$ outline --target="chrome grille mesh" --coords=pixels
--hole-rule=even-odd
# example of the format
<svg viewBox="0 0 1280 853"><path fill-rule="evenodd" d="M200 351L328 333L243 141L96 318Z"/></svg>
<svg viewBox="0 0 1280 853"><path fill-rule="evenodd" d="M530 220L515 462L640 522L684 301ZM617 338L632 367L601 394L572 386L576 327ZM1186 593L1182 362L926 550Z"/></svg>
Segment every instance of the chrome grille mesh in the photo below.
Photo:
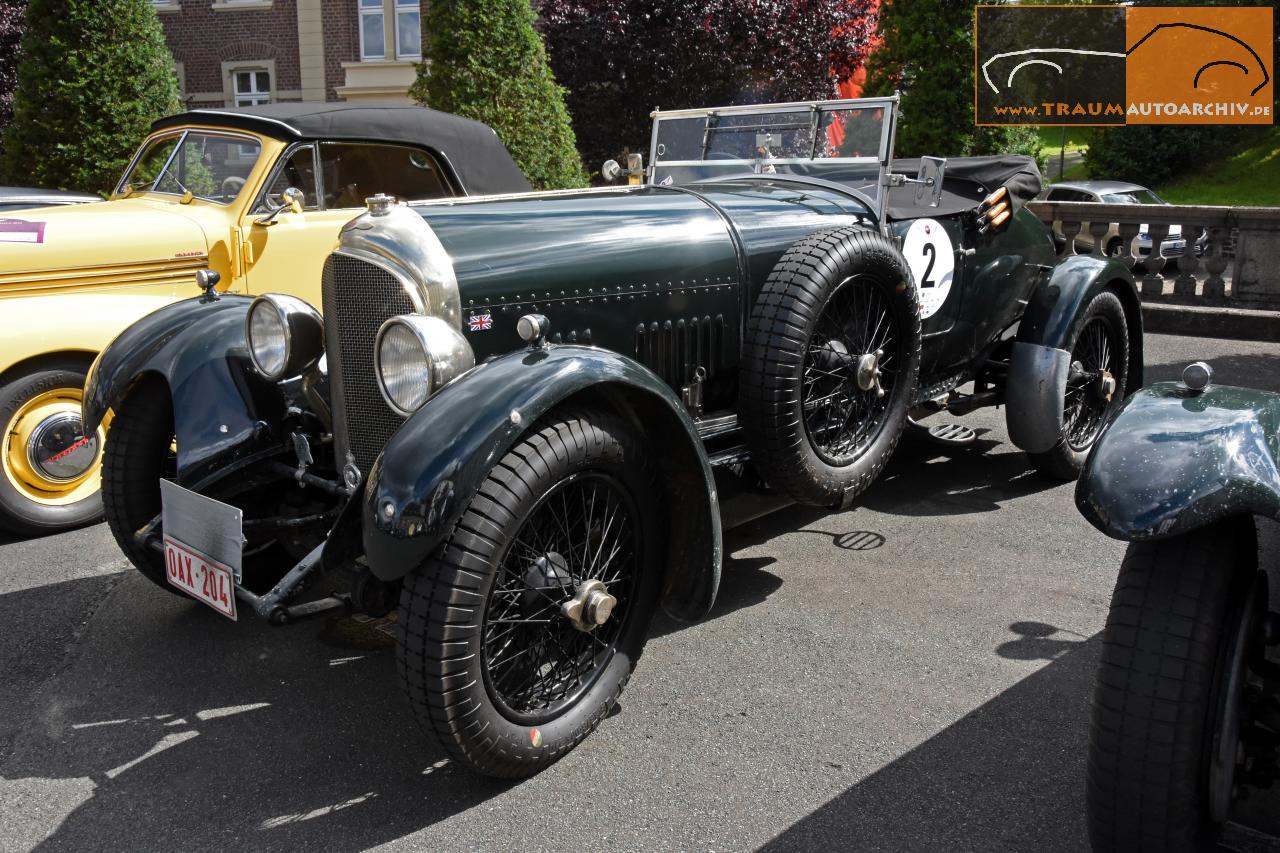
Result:
<svg viewBox="0 0 1280 853"><path fill-rule="evenodd" d="M400 283L391 273L373 263L335 253L326 261L322 281L327 353L339 463L344 464L349 451L362 473L367 474L372 464L404 420L386 404L379 389L374 360L374 348L377 331L389 317L413 312L413 305Z"/></svg>

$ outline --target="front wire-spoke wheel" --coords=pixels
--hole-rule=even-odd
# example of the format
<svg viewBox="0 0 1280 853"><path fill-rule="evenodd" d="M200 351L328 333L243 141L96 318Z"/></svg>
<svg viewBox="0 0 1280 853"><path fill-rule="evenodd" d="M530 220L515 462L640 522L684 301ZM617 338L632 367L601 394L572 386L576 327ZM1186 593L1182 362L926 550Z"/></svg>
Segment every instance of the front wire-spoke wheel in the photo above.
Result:
<svg viewBox="0 0 1280 853"><path fill-rule="evenodd" d="M544 496L510 541L488 597L481 650L486 682L498 707L511 719L530 724L548 722L573 705L608 666L629 612L639 556L635 503L616 478L592 471L568 476Z"/></svg>
<svg viewBox="0 0 1280 853"><path fill-rule="evenodd" d="M453 757L485 775L514 778L532 775L564 755L586 737L613 708L643 649L661 585L659 556L666 526L659 506L656 468L638 431L618 417L592 409L573 409L543 419L494 466L438 555L406 579L401 595L398 667L410 704L421 722L432 729Z"/></svg>

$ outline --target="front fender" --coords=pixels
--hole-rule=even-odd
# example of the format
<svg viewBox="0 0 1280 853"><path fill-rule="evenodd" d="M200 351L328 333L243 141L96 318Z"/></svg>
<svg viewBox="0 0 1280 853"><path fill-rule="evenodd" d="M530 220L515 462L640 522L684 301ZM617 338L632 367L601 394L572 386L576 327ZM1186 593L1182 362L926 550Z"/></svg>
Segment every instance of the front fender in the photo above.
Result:
<svg viewBox="0 0 1280 853"><path fill-rule="evenodd" d="M548 349L519 351L488 361L443 388L399 429L370 471L364 494L364 541L366 557L375 576L392 581L421 566L450 533L494 465L541 416L576 394L595 393L594 399L632 417L654 445L663 464L665 502L670 515L664 606L670 614L685 621L702 617L715 600L721 568L720 518L712 473L696 429L678 398L651 370L613 351L566 344Z"/></svg>
<svg viewBox="0 0 1280 853"><path fill-rule="evenodd" d="M1076 489L1076 504L1086 519L1108 536L1129 541L1177 536L1230 516L1249 515L1280 517L1280 395L1225 386L1213 386L1199 395L1176 383L1160 383L1138 392L1127 401L1093 448Z"/></svg>
<svg viewBox="0 0 1280 853"><path fill-rule="evenodd" d="M218 469L260 448L264 432L263 423L277 423L285 410L280 388L259 375L253 367L246 348L244 323L252 298L225 294L217 300L188 299L157 310L126 329L103 350L87 376L82 411L87 432L97 428L108 410L118 407L135 381L148 374L163 378L171 391L177 441L178 482L187 485L197 483Z"/></svg>
<svg viewBox="0 0 1280 853"><path fill-rule="evenodd" d="M1006 421L1012 443L1027 452L1038 453L1054 448L1063 430L1063 403L1070 364L1070 340L1078 317L1093 298L1108 288L1116 293L1124 309L1129 339L1129 368L1124 387L1131 390L1141 386L1143 374L1142 323L1140 301L1130 271L1114 259L1084 255L1067 257L1057 264L1046 282L1035 287L1020 322L1017 338L1012 348L1006 392Z"/></svg>

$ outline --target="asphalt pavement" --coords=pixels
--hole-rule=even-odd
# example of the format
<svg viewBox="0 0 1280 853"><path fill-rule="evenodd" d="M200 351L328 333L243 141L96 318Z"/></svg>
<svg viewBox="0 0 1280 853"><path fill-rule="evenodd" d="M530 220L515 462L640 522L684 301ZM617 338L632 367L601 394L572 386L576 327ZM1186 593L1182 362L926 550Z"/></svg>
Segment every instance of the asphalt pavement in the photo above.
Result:
<svg viewBox="0 0 1280 853"><path fill-rule="evenodd" d="M1071 486L1043 480L1007 441L1002 410L984 410L963 420L982 433L975 447L947 456L920 445L902 446L883 478L846 513L787 509L728 535L722 595L710 618L688 627L660 619L618 711L570 756L534 779L512 784L481 779L454 765L414 722L399 692L390 649L323 619L275 629L248 617L235 624L191 601L158 590L126 567L103 525L26 542L0 540L0 850L506 850L1084 850L1083 777L1090 694L1107 607L1124 544L1103 538L1074 511ZM1280 390L1280 348L1274 344L1147 336L1148 379L1176 378L1185 362L1208 357L1220 382ZM1278 833L1276 799L1252 800L1249 822ZM1280 850L1244 829L1236 831L1238 850ZM1268 527L1264 559L1278 560L1280 537Z"/></svg>

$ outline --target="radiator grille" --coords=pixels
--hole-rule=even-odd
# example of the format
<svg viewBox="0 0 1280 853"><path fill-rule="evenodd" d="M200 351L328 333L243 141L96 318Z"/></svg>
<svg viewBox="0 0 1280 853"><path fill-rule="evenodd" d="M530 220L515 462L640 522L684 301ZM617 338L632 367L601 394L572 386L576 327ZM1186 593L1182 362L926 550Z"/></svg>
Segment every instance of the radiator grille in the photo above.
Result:
<svg viewBox="0 0 1280 853"><path fill-rule="evenodd" d="M367 474L371 466L403 421L386 403L379 389L374 362L375 335L389 317L413 312L413 305L400 283L391 273L372 263L334 253L326 262L322 282L327 354L333 399L332 403L339 460L345 460L349 451L362 473Z"/></svg>

